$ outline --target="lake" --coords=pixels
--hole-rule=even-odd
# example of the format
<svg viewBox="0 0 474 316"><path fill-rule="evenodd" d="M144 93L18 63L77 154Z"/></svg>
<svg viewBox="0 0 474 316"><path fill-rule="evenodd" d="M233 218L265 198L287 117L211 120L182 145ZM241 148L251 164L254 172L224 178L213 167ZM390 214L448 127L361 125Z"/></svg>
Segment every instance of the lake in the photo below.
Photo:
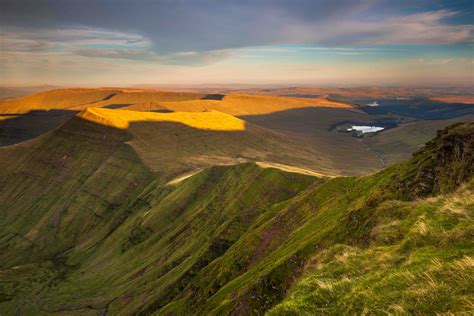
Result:
<svg viewBox="0 0 474 316"><path fill-rule="evenodd" d="M350 128L348 128L348 131L360 131L364 134L366 133L377 132L385 129L383 128L385 127L371 126L357 126L355 125Z"/></svg>

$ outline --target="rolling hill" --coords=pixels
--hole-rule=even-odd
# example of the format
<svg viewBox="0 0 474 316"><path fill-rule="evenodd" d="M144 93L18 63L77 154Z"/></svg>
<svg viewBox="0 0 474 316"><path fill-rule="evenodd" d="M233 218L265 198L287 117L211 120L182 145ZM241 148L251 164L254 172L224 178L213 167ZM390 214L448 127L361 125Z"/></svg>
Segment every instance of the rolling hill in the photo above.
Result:
<svg viewBox="0 0 474 316"><path fill-rule="evenodd" d="M81 110L96 103L98 107L103 106L126 103L130 104L135 103L153 100L162 101L173 101L198 99L206 96L205 94L173 92L135 89L111 88L71 88L67 89L60 89L45 91L15 99L0 100L0 114L17 114L26 113L33 110Z"/></svg>
<svg viewBox="0 0 474 316"><path fill-rule="evenodd" d="M78 117L92 122L120 129L129 129L131 124L139 122L169 122L182 124L196 129L218 131L241 131L245 130L245 122L232 116L217 111L197 112L177 112L165 113L143 112L124 110L115 110L89 107L78 114Z"/></svg>
<svg viewBox="0 0 474 316"><path fill-rule="evenodd" d="M256 115L295 108L310 107L333 107L351 109L349 105L318 98L306 99L265 96L255 96L240 94L225 95L185 92L179 92L123 88L96 88L92 89L80 88L71 88L69 89L59 89L46 91L15 99L0 100L0 114L17 114L26 113L33 110L66 110L79 111L89 106L115 108L128 107L132 109L143 109L147 111L154 110L155 105L159 110L163 107L175 111L199 111L215 109L233 115Z"/></svg>
<svg viewBox="0 0 474 316"><path fill-rule="evenodd" d="M159 112L177 111L182 112L198 112L213 110L233 115L270 113L274 111L286 109L296 109L304 107L325 107L350 108L349 106L319 99L305 100L290 98L267 97L238 95L229 95L225 96L178 92L132 89L65 89L48 91L17 99L0 101L0 112L4 119L0 121L0 145L7 146L16 144L43 134L56 128L67 121L86 108L104 108L124 110L141 110ZM322 164L336 168L336 174L339 170L319 148L308 148L315 160L326 161ZM145 142L150 146L159 147L160 141L153 137L149 138L144 136ZM134 131L146 133L147 128L142 128L138 126L149 125L143 123L134 125ZM280 138L287 138L289 136L277 131ZM304 144L298 144L299 147L309 147ZM233 151L238 152L239 148L235 147ZM299 142L294 139L289 143ZM119 113L109 111L108 114ZM128 112L129 117L133 112ZM257 125L250 128L256 129Z"/></svg>
<svg viewBox="0 0 474 316"><path fill-rule="evenodd" d="M321 98L311 98L305 99L297 98L266 96L235 94L229 94L224 96L219 100L207 100L171 101L158 102L150 104L133 104L127 108L137 110L144 109L147 111L153 110L155 106L158 110L183 111L193 111L216 110L236 116L257 115L268 114L281 111L304 108L338 108L357 111L351 106L347 104L329 101Z"/></svg>
<svg viewBox="0 0 474 316"><path fill-rule="evenodd" d="M143 102L146 100L157 100L166 101L187 100L206 97L206 94L164 92L151 90L108 88L87 89L81 88L75 88L71 89L57 89L38 93L15 99L0 100L0 146L8 146L34 138L59 126L76 115L80 111L90 106L102 106L114 108L122 106L125 101L125 105L137 102Z"/></svg>
<svg viewBox="0 0 474 316"><path fill-rule="evenodd" d="M309 166L308 161L297 161L302 157L308 157L317 163L312 165L314 171L329 174L361 174L377 170L379 163L376 157L358 144L354 139L347 138L336 139L332 143L332 134L326 134L327 125L340 117L369 117L347 105L319 99L306 99L240 95L228 95L224 96L177 92L161 92L152 90L114 89L66 89L49 91L18 99L0 102L0 109L8 113L0 123L0 144L11 145L36 137L57 127L87 108L103 108L109 115L123 113L128 116L142 112L198 112L214 110L243 118L244 120L252 115L259 116L272 115L272 113L290 113L308 109L315 111L333 111L334 116L327 115L319 116L326 119L315 122L316 129L324 134L318 138L313 136L311 142L307 142L308 137L303 140L280 126L265 124L263 120L249 120L250 129L255 130L260 126L264 127L265 133L273 136L278 135L280 145L289 142L289 146L285 145L281 153L295 152L294 159L286 158L278 161L286 165L289 160L297 162L289 165ZM143 121L135 124L129 133L138 133L137 138L144 140L140 142L132 142L138 152L151 157L147 161L158 162L155 151L147 152L146 148L139 150L144 146L159 149L161 142L150 130L151 125ZM340 161L346 159L339 153L344 152L344 143L348 143L353 157L360 157L357 168ZM301 150L292 150L287 147L304 147L307 153L298 154ZM234 155L241 150L238 146L234 146ZM185 144L181 148L189 148L195 144ZM130 112L111 112L112 108L118 111L127 110ZM233 142L235 145L239 142L236 135ZM303 120L301 125L308 124L308 120ZM207 142L214 142L206 135ZM29 109L29 113L19 113ZM271 133L268 128L273 129L275 133ZM268 142L260 137L262 143Z"/></svg>
<svg viewBox="0 0 474 316"><path fill-rule="evenodd" d="M49 85L31 86L12 86L0 85L0 100L3 99L10 99L22 97L28 95L39 92L49 90L51 90L58 87Z"/></svg>
<svg viewBox="0 0 474 316"><path fill-rule="evenodd" d="M52 90L16 99L0 101L0 146L10 146L36 137L57 128L86 108L97 108L156 113L217 111L235 116L250 124L252 128L261 127L288 140L295 147L303 148L319 159L312 171L326 173L332 168L337 175L360 175L373 173L391 164L406 159L429 139L435 136L436 130L456 122L472 120L474 108L469 105L446 104L427 100L387 100L379 107L352 105L328 100L338 94L348 102L358 101L370 97L394 98L401 94L430 96L434 93L446 92L431 89L333 88L316 89L312 88L293 88L258 91L249 90L248 93L297 95L302 94L305 98L267 95L254 95L238 93L218 94L116 88L82 89L77 88ZM389 129L375 135L368 135L363 138L353 138L350 134L338 133L336 127L342 124L360 124L365 125L388 124ZM149 130L151 124L135 123L130 133L139 132L138 138L145 139L142 143L132 142L138 152L144 145L158 149L160 142ZM149 156L148 163L159 161L155 154L145 154L146 150L141 150L143 157ZM300 161L296 165L311 165ZM234 145L234 153L240 150Z"/></svg>
<svg viewBox="0 0 474 316"><path fill-rule="evenodd" d="M331 162L317 152L302 146L296 141L284 135L249 123L230 115L218 111L196 112L177 112L165 113L143 112L124 110L115 110L91 107L84 110L78 114L77 118L105 126L122 129L128 137L127 143L152 170L156 170L177 176L181 173L190 172L205 167L224 164L225 165L248 161L273 163L300 168L314 174L336 175L338 171Z"/></svg>
<svg viewBox="0 0 474 316"><path fill-rule="evenodd" d="M409 161L394 165L374 175L362 177L324 178L286 172L249 163L210 167L181 181L169 183L171 174L165 165L153 171L132 147L134 123L122 130L77 117L58 129L28 142L0 149L0 155L5 167L0 172L0 228L0 310L6 314L144 314L271 314L408 313L419 311L442 313L468 312L473 298L472 277L474 246L472 239L473 222L474 124L456 124L442 131Z"/></svg>

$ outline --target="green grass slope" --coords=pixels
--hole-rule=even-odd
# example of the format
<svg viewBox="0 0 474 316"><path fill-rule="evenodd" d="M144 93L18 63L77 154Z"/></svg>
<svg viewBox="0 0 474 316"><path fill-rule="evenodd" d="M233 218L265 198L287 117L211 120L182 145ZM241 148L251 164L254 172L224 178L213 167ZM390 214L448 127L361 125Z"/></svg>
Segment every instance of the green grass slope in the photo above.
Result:
<svg viewBox="0 0 474 316"><path fill-rule="evenodd" d="M0 209L2 216L0 226L2 245L15 245L17 253L0 252L0 261L2 266L10 266L23 257L33 261L51 257L63 252L73 246L104 238L113 227L119 225L128 212L127 207L136 198L135 194L147 186L151 173L130 147L123 142L128 136L121 131L86 122L78 119L73 119L60 128L29 143L1 149L3 167L0 180Z"/></svg>
<svg viewBox="0 0 474 316"><path fill-rule="evenodd" d="M340 244L329 247L311 257L305 268L305 272L293 287L284 301L271 309L268 315L370 314L368 315L389 314L402 315L425 314L468 314L472 312L474 295L474 245L472 238L474 231L474 187L472 182L455 193L428 200L408 202L388 201L378 205L373 214L376 223L370 234L370 243L368 247L357 247L352 245Z"/></svg>
<svg viewBox="0 0 474 316"><path fill-rule="evenodd" d="M49 148L48 144L58 140L62 135L48 135L49 141L22 145L0 153L6 160L9 156L8 171L0 171L3 180L0 198L1 224L6 233L0 239L0 310L4 314L128 315L133 314L180 315L265 314L283 315L316 314L451 313L472 311L473 291L472 284L474 249L473 195L474 123L458 124L441 132L410 160L393 166L371 176L325 179L261 168L251 163L209 168L175 185L167 185L163 174L150 171L123 139L131 136L116 129L106 141L107 153L98 148L106 127L91 124L90 129L73 143L70 134L65 136L72 147L73 178L62 176L61 167L47 166L61 157L60 146Z"/></svg>
<svg viewBox="0 0 474 316"><path fill-rule="evenodd" d="M146 308L142 302L148 302L148 311L154 311L157 301L164 303L171 300L202 268L226 251L248 228L259 215L274 204L292 197L313 182L314 178L296 174L287 174L274 169L261 169L251 163L230 167L215 167L199 174L178 186L159 186L155 184L142 192L136 203L130 206L127 219L106 238L86 247L82 244L48 260L31 262L31 258L23 258L24 262L16 262L17 266L10 266L2 271L3 297L16 296L5 305L3 311L12 313L26 301L26 306L32 313L71 312L82 313L86 310L100 310L106 307L113 313L131 314ZM18 279L20 270L25 270L25 279ZM21 257L12 247L11 252L16 258Z"/></svg>

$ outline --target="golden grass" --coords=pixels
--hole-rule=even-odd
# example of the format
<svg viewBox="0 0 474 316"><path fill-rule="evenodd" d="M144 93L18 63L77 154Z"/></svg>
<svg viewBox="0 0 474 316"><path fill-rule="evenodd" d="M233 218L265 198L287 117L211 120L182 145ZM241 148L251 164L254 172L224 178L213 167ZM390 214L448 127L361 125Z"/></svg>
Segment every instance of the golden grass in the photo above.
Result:
<svg viewBox="0 0 474 316"><path fill-rule="evenodd" d="M422 221L424 220L420 220L416 222L414 226L415 231L419 233L420 235L425 236L429 231L429 227L426 222Z"/></svg>
<svg viewBox="0 0 474 316"><path fill-rule="evenodd" d="M26 96L21 98L4 100L0 101L0 113L25 113L34 110L67 109L70 107L75 107L97 101L103 99L112 94L119 92L119 90L113 89L65 89L46 91Z"/></svg>
<svg viewBox="0 0 474 316"><path fill-rule="evenodd" d="M333 108L350 109L354 110L351 106L347 104L329 101L321 98L297 98L236 94L230 94L225 96L222 100L196 100L172 102L156 102L154 106L167 109L174 111L191 111L216 110L229 114L241 116L244 115L261 115L276 112L300 108L315 107L326 107ZM148 109L154 105L148 104L142 105L137 104L130 106L130 109L139 109L144 108Z"/></svg>
<svg viewBox="0 0 474 316"><path fill-rule="evenodd" d="M454 264L455 267L460 270L465 270L470 268L474 268L474 257L472 257L465 255L464 257L460 259L455 261Z"/></svg>
<svg viewBox="0 0 474 316"><path fill-rule="evenodd" d="M347 251L348 250L344 251L340 254L336 254L335 257L336 261L343 264L347 264L348 261L351 256L355 255L355 252Z"/></svg>
<svg viewBox="0 0 474 316"><path fill-rule="evenodd" d="M302 168L292 166L269 162L256 161L255 164L262 168L273 168L281 170L286 172L295 173L313 176L320 177L326 177L331 178L336 177L332 175L328 175L320 173L310 170ZM242 163L253 162L250 160L239 158L220 157L222 158L218 157L204 157L209 161L213 161L213 164L218 165L233 165ZM178 184L203 170L201 167L192 171L183 174L174 178L167 183L167 185L174 185Z"/></svg>
<svg viewBox="0 0 474 316"><path fill-rule="evenodd" d="M185 100L196 99L198 100L205 96L202 94L191 93L181 92L162 91L156 90L134 90L124 89L109 99L97 102L93 104L93 106L100 107L105 107L112 104L128 105L139 104L153 103L160 102L180 102ZM145 109L146 110L155 110L155 108Z"/></svg>
<svg viewBox="0 0 474 316"><path fill-rule="evenodd" d="M48 110L55 109L82 110L88 106L103 107L114 104L125 105L130 110L147 111L159 109L166 109L183 112L200 112L206 110L217 110L232 115L259 115L298 108L313 107L325 107L357 110L346 104L329 101L323 98L299 98L272 96L236 94L227 95L221 100L207 100L201 99L205 94L139 89L109 88L75 88L71 89L61 89L46 91L19 98L0 101L0 113L25 113L32 110Z"/></svg>
<svg viewBox="0 0 474 316"><path fill-rule="evenodd" d="M130 104L143 102L181 100L192 99L199 99L205 95L202 94L139 89L117 88L71 88L67 89L59 89L46 91L15 99L0 100L0 113L25 113L34 110L49 110L53 109L72 110L81 110L91 105L101 107L113 104Z"/></svg>
<svg viewBox="0 0 474 316"><path fill-rule="evenodd" d="M137 122L165 122L180 123L197 129L219 131L241 131L245 130L245 122L230 115L216 111L202 112L183 112L163 113L143 112L124 110L116 110L93 107L89 107L78 114L79 117L92 122L121 129L129 129L130 123Z"/></svg>
<svg viewBox="0 0 474 316"><path fill-rule="evenodd" d="M470 217L467 211L467 205L474 204L474 195L471 190L465 189L465 194L454 194L442 199L444 205L443 205L441 209L442 211L451 213L466 217Z"/></svg>
<svg viewBox="0 0 474 316"><path fill-rule="evenodd" d="M292 166L277 163L267 162L256 162L257 165L262 168L273 168L281 170L286 172L303 174L312 176L321 177L328 177L333 178L334 176L332 175L324 174L303 168Z"/></svg>
<svg viewBox="0 0 474 316"><path fill-rule="evenodd" d="M189 178L197 174L203 170L204 169L200 168L187 173L186 173L171 180L166 184L168 185L176 185Z"/></svg>
<svg viewBox="0 0 474 316"><path fill-rule="evenodd" d="M7 115L9 116L1 115L0 113L0 121L5 120L9 120L19 117L19 115Z"/></svg>

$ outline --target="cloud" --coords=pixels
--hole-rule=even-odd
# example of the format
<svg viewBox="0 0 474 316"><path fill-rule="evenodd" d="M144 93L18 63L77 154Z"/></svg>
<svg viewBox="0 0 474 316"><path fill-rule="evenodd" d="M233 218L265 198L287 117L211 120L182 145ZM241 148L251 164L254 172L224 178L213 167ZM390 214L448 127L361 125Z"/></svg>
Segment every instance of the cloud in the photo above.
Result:
<svg viewBox="0 0 474 316"><path fill-rule="evenodd" d="M377 20L368 21L366 20L347 20L332 24L320 25L318 23L300 24L294 25L287 30L287 37L291 39L295 42L300 42L323 45L345 45L349 46L366 45L405 45L448 44L468 42L472 42L474 27L473 25L455 25L442 23L447 18L455 16L458 13L446 10L439 10L402 16L390 17L384 17Z"/></svg>
<svg viewBox="0 0 474 316"><path fill-rule="evenodd" d="M33 30L21 28L15 28L0 32L0 52L21 53L36 53L61 52L78 56L90 58L115 59L145 61L160 63L164 64L205 65L228 57L233 53L229 50L191 51L160 53L155 49L151 40L142 35L130 33L85 27L73 27L75 28Z"/></svg>
<svg viewBox="0 0 474 316"><path fill-rule="evenodd" d="M401 44L448 44L464 42L472 42L474 27L473 25L457 25L443 24L442 20L456 15L458 13L445 10L428 12L393 18L375 23L350 23L342 26L349 34L354 35L354 44L386 45Z"/></svg>
<svg viewBox="0 0 474 316"><path fill-rule="evenodd" d="M161 58L161 62L165 64L178 65L198 66L202 66L212 64L225 59L229 58L237 52L234 50L212 50L214 51L198 52L180 52L166 55Z"/></svg>
<svg viewBox="0 0 474 316"><path fill-rule="evenodd" d="M327 52L337 55L363 55L372 50L376 50L379 45L391 45L412 44L416 45L433 44L449 44L461 42L471 42L474 26L443 24L442 20L455 16L456 12L445 10L434 11L394 17L377 21L357 21L351 20L321 25L319 21L313 21L308 17L295 21L293 16L286 30L275 30L270 37L276 42L298 44L298 46L272 46L263 41L263 45L253 46L243 42L232 43L216 41L216 45L192 45L194 39L190 40L191 44L184 46L192 50L182 50L164 49L172 39L166 37L153 39L153 34L149 37L142 34L84 26L57 29L51 28L34 30L29 28L11 27L0 33L1 42L0 51L28 53L42 53L50 51L62 51L73 55L90 58L131 60L152 62L164 64L193 66L210 64L228 58L233 55L241 53L250 47L256 51L269 54L286 52L290 53L306 51ZM284 18L281 12L276 15ZM206 44L208 39L202 39Z"/></svg>
<svg viewBox="0 0 474 316"><path fill-rule="evenodd" d="M72 27L74 28L50 29L10 28L0 33L0 37L3 43L40 42L47 43L51 45L91 45L96 44L129 45L145 47L151 46L150 40L143 36L138 34L115 31L86 27Z"/></svg>
<svg viewBox="0 0 474 316"><path fill-rule="evenodd" d="M100 58L125 59L136 60L153 60L157 58L157 56L154 52L137 49L109 49L87 48L80 48L82 49L73 50L72 53L81 56L85 57Z"/></svg>
<svg viewBox="0 0 474 316"><path fill-rule="evenodd" d="M454 69L466 72L471 68L455 60L459 56L468 58L466 62L471 67L472 59L465 56L465 51L451 51L449 44L472 43L474 30L471 19L467 19L471 8L454 7L444 0L444 10L427 0L418 0L416 5L406 6L398 1L354 0L195 0L191 1L147 0L128 1L124 0L1 0L0 5L0 71L4 77L33 78L32 73L42 80L45 74L54 75L59 83L64 78L73 81L125 80L129 76L139 81L149 78L150 82L158 78L181 80L255 80L259 75L262 82L278 77L282 80L310 80L317 74L323 80L346 79L345 67L353 67L353 79L382 59L387 71L378 71L391 78L391 67L396 68L399 64L408 65L418 71L433 71L427 69ZM442 44L447 46L442 52L435 52ZM425 57L424 63L414 61L419 57ZM299 68L303 62L313 66ZM336 65L341 61L345 62L343 66Z"/></svg>
<svg viewBox="0 0 474 316"><path fill-rule="evenodd" d="M146 50L151 48L151 42L141 35L97 29L86 28L54 29L45 29L35 30L19 28L15 28L7 31L0 32L0 51L6 52L31 53L41 53L51 51L79 52L79 55L94 57L94 55L101 55L105 57L108 55L112 58L116 58L119 54L118 48L128 47L125 51L131 59L134 51L139 49ZM96 47L107 48L102 52ZM147 54L144 50L141 54ZM153 53L149 50L148 54Z"/></svg>
<svg viewBox="0 0 474 316"><path fill-rule="evenodd" d="M0 35L1 44L0 45L0 52L40 52L47 51L50 47L50 43L43 41L30 40L12 39L8 39L4 38Z"/></svg>
<svg viewBox="0 0 474 316"><path fill-rule="evenodd" d="M79 56L91 58L116 59L129 60L144 61L167 65L179 65L194 66L199 65L201 66L211 64L231 56L232 52L227 50L202 52L181 52L162 55L150 50L136 49L108 49L86 48L82 48L80 49L72 50L71 53Z"/></svg>
<svg viewBox="0 0 474 316"><path fill-rule="evenodd" d="M52 37L58 41L80 40L91 41L120 41L124 44L148 46L159 54L169 54L183 52L201 52L226 50L252 46L288 44L339 45L354 45L445 44L472 41L473 24L452 23L458 16L457 11L448 9L433 10L434 6L428 1L417 1L426 8L423 12L415 12L411 9L402 9L410 5L384 1L364 0L360 1L346 0L262 0L258 1L242 0L215 1L211 0L177 1L160 0L156 1L138 0L134 2L105 0L73 0L65 1L43 0L3 0L0 6L0 26L5 29L21 28L36 32L36 40L47 40Z"/></svg>
<svg viewBox="0 0 474 316"><path fill-rule="evenodd" d="M420 64L431 65L445 65L455 61L455 59L453 58L429 58L431 59L423 58L414 59L416 60L414 61ZM458 62L460 62L463 60L459 59L458 58Z"/></svg>

